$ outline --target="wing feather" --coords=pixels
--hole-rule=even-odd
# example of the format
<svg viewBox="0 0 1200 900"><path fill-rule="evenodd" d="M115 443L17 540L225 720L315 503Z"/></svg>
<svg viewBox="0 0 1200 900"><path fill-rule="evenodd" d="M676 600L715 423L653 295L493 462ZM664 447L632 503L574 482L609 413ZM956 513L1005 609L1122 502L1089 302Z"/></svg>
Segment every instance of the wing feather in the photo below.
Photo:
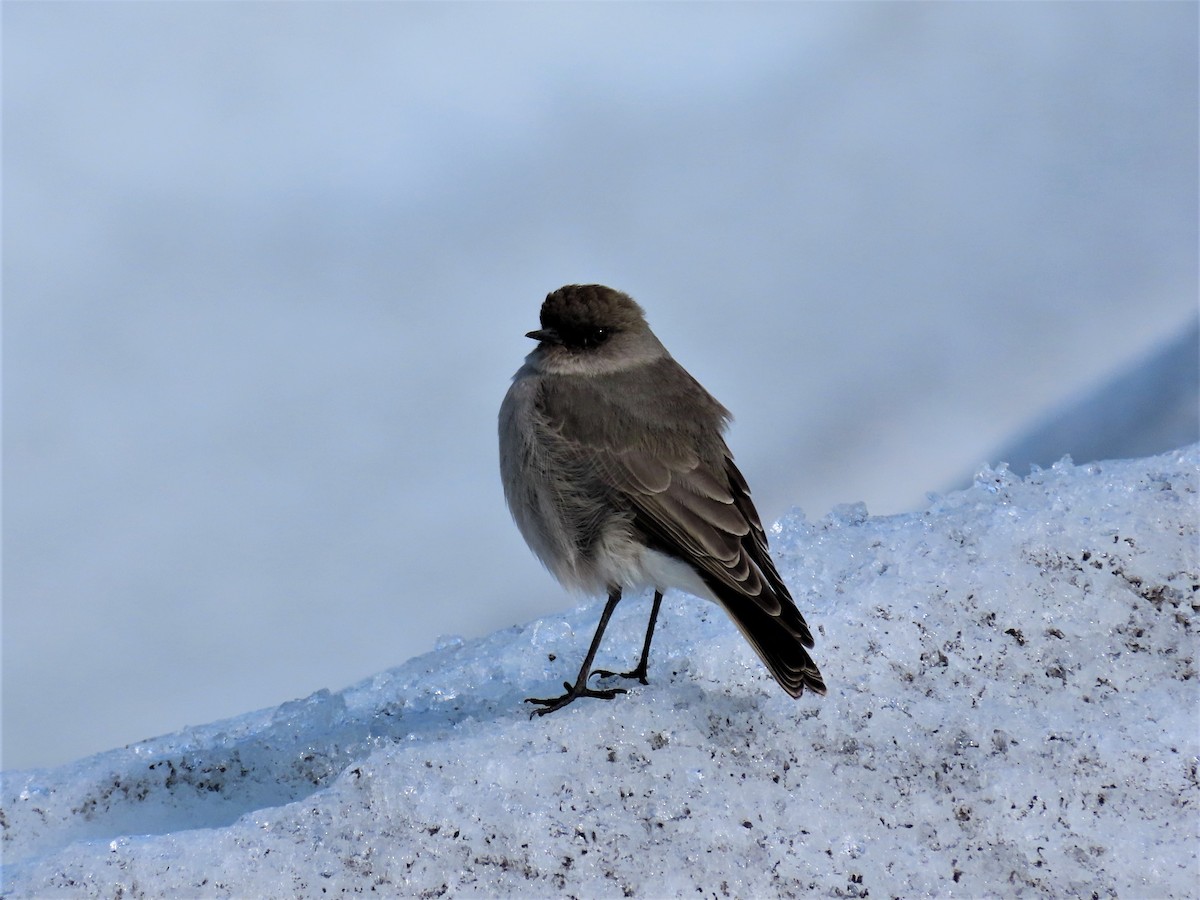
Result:
<svg viewBox="0 0 1200 900"><path fill-rule="evenodd" d="M598 480L613 502L627 513L631 527L644 536L650 547L689 564L712 591L786 691L798 697L804 687L824 694L825 686L806 648L813 646L812 635L770 558L765 533L746 484L721 435L729 413L669 357L632 376L614 374L562 383L542 398L542 413L560 445L558 452Z"/></svg>

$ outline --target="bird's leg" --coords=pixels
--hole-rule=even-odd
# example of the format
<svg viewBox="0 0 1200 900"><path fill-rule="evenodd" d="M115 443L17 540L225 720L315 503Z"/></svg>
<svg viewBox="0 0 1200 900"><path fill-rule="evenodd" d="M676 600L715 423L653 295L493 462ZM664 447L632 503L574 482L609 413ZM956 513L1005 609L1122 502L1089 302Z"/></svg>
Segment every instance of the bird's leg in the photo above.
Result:
<svg viewBox="0 0 1200 900"><path fill-rule="evenodd" d="M535 711L530 715L544 715L564 707L575 699L582 696L610 699L626 691L620 688L606 689L592 689L587 686L589 671L600 644L609 620L622 595L621 589L617 587L610 590L608 600L600 618L595 634L574 686L564 681L565 694L559 697L547 699L529 698L524 701L546 707Z"/></svg>
<svg viewBox="0 0 1200 900"><path fill-rule="evenodd" d="M616 676L636 680L643 684L648 684L648 660L655 627L663 596L661 591L656 590L654 597L653 604L639 664L633 670L622 673L618 673L606 670L597 670L590 674L604 678Z"/></svg>

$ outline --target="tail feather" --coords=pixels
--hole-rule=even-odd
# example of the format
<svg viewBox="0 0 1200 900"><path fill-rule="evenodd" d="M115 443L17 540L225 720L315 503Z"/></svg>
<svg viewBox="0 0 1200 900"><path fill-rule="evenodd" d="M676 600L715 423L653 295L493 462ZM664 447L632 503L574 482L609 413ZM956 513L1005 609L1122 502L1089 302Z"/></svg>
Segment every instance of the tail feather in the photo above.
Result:
<svg viewBox="0 0 1200 900"><path fill-rule="evenodd" d="M826 694L826 686L818 668L808 651L814 645L811 632L791 600L785 595L779 597L782 609L778 616L768 614L756 600L709 584L723 607L784 690L793 697L799 697L806 689L820 695Z"/></svg>

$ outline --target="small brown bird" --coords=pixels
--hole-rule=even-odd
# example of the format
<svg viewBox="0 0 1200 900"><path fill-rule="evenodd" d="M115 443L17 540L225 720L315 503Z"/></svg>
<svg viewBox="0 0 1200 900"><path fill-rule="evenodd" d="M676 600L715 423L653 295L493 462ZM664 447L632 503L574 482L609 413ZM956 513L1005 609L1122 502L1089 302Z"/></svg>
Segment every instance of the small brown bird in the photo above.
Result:
<svg viewBox="0 0 1200 900"><path fill-rule="evenodd" d="M565 587L609 596L577 680L559 698L528 698L545 715L583 696L610 699L624 689L589 687L589 677L619 674L591 668L610 617L625 589L655 588L654 599L639 664L621 676L646 683L650 648L664 590L672 586L721 605L786 692L797 698L806 689L824 695L826 687L810 654L813 637L769 556L766 537L745 481L721 435L732 416L673 359L647 325L642 308L625 294L601 285L568 285L547 295L540 312L541 328L527 334L539 343L515 375L499 414L500 463L506 502L524 538L539 559Z"/></svg>

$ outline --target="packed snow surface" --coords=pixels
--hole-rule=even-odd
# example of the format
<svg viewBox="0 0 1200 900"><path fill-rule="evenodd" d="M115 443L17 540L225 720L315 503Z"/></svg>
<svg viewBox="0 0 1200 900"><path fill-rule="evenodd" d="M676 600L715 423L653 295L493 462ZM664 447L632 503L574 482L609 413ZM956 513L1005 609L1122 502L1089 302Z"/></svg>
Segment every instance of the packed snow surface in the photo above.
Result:
<svg viewBox="0 0 1200 900"><path fill-rule="evenodd" d="M1149 459L1074 466L1068 460L1020 479L1003 469L982 471L969 489L933 499L922 512L871 519L860 505L841 508L817 523L791 514L772 530L773 554L817 636L816 656L829 685L829 695L791 700L775 685L720 609L684 595L668 594L651 662L651 683L612 701L581 700L554 715L529 720L523 697L544 695L574 675L598 616L596 602L468 643L448 637L436 650L359 685L126 747L56 769L5 773L2 812L5 896L306 897L346 894L580 896L919 896L1194 897L1198 838L1196 615L1200 600L1197 545L1199 445ZM648 608L644 596L621 604L597 663L615 668L635 661Z"/></svg>

